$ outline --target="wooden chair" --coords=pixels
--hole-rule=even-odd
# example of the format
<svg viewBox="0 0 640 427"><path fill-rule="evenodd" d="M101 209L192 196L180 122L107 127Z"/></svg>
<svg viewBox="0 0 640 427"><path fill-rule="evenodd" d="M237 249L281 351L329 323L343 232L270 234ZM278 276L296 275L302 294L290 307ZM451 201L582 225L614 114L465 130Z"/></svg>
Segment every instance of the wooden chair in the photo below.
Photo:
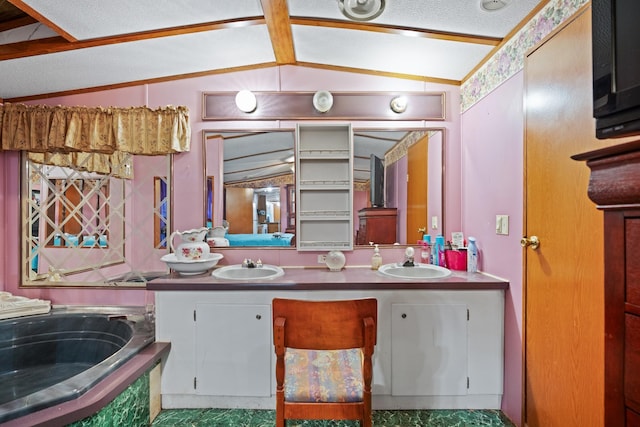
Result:
<svg viewBox="0 0 640 427"><path fill-rule="evenodd" d="M285 427L285 419L359 419L362 427L372 427L371 391L372 375L372 356L376 342L377 300L373 298L336 301L309 301L275 298L272 303L274 344L276 356L276 427Z"/></svg>

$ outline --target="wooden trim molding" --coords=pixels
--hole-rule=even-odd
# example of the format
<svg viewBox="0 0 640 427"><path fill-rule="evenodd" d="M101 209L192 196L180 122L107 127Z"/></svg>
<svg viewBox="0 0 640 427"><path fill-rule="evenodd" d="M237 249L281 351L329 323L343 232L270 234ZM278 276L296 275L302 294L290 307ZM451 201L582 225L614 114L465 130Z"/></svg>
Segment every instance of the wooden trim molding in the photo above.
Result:
<svg viewBox="0 0 640 427"><path fill-rule="evenodd" d="M640 194L640 188L637 184L640 180L640 140L638 140L585 153L572 156L573 160L587 161L587 165L591 170L588 192L589 198L601 208L608 207L639 206Z"/></svg>

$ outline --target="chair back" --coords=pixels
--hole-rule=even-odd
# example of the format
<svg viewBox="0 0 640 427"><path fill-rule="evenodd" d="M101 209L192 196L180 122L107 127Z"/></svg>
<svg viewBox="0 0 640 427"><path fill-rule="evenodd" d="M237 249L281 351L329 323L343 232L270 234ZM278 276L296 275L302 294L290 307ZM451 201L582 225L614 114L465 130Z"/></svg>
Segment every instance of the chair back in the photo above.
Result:
<svg viewBox="0 0 640 427"><path fill-rule="evenodd" d="M276 427L285 427L286 419L359 419L362 427L372 427L371 391L372 377L372 357L376 340L377 310L377 300L373 298L335 301L309 301L276 298L272 301L273 323L273 335L276 359ZM342 353L338 359L347 361L355 351L361 358L359 366L340 363L336 366L325 359L316 365L313 354L327 350ZM292 349L289 354L307 353L298 360L305 366L294 366L289 377L285 363L287 349ZM292 365L297 358L293 356Z"/></svg>
<svg viewBox="0 0 640 427"><path fill-rule="evenodd" d="M371 354L376 343L377 307L377 300L373 298L349 300L329 301L311 301L275 298L272 304L274 327L274 346L281 345L285 348L309 349L318 350L336 350L354 348L363 348L370 347ZM285 325L282 329L281 336L275 332L278 328L276 322L278 318L285 320ZM365 327L368 322L373 327Z"/></svg>

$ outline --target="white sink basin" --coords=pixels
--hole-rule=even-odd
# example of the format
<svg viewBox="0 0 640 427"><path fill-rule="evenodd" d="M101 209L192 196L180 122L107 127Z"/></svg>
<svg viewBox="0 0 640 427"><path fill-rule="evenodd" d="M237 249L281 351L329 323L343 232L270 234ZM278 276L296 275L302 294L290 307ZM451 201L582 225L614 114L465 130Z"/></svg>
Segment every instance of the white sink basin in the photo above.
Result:
<svg viewBox="0 0 640 427"><path fill-rule="evenodd" d="M413 266L404 267L401 263L392 263L381 266L378 270L382 274L389 277L407 279L435 279L447 277L452 274L450 269L430 264L421 264L417 263Z"/></svg>
<svg viewBox="0 0 640 427"><path fill-rule="evenodd" d="M260 267L250 268L244 267L240 264L239 264L222 267L214 270L212 274L216 278L224 280L260 280L271 279L285 275L284 274L284 270L278 266L270 265L264 265Z"/></svg>

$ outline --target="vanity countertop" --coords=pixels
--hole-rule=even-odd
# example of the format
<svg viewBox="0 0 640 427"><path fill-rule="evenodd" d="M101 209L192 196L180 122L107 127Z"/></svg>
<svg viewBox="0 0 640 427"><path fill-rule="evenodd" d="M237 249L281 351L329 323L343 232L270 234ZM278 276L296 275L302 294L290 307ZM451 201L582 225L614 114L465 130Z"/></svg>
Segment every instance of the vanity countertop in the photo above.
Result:
<svg viewBox="0 0 640 427"><path fill-rule="evenodd" d="M453 271L449 277L434 279L401 279L388 277L367 267L347 267L337 272L330 271L326 268L310 267L284 267L285 275L277 278L262 280L221 280L212 276L210 271L201 275L185 276L173 273L169 276L153 280L147 283L147 289L157 291L205 291L266 290L418 290L422 289L445 290L484 290L507 289L509 285L508 281L488 274L480 273L469 273L461 271Z"/></svg>

